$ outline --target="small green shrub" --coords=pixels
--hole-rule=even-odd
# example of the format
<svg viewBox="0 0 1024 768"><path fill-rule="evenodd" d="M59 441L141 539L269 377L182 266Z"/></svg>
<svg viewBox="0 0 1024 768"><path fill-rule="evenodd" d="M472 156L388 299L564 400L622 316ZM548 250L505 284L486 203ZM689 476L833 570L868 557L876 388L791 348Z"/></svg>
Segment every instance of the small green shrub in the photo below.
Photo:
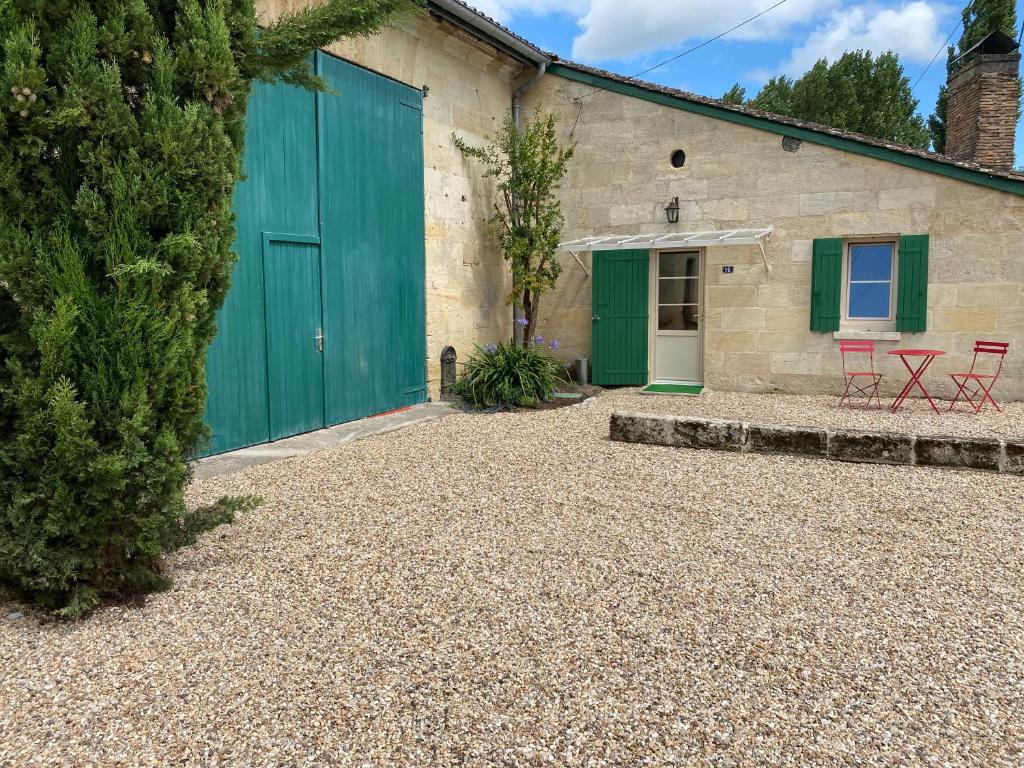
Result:
<svg viewBox="0 0 1024 768"><path fill-rule="evenodd" d="M459 384L459 393L477 408L484 408L499 405L510 407L537 407L541 401L550 399L555 389L556 378L561 369L561 364L537 347L525 348L509 343L478 347L467 362Z"/></svg>

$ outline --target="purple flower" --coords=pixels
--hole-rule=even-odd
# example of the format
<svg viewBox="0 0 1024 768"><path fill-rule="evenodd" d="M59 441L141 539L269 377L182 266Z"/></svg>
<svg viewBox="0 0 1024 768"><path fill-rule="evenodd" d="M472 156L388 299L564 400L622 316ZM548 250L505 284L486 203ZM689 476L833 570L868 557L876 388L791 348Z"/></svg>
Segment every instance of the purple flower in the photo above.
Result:
<svg viewBox="0 0 1024 768"><path fill-rule="evenodd" d="M497 345L493 343L489 343L483 346L483 350L488 354L494 354L497 350Z"/></svg>
<svg viewBox="0 0 1024 768"><path fill-rule="evenodd" d="M520 325L526 327L529 323L529 321L524 317L522 318L516 318L515 322Z"/></svg>
<svg viewBox="0 0 1024 768"><path fill-rule="evenodd" d="M561 347L558 341L554 339L552 339L549 343L549 348L552 350L557 350Z"/></svg>
<svg viewBox="0 0 1024 768"><path fill-rule="evenodd" d="M534 344L539 346L543 345L544 341L543 337L538 335L534 337Z"/></svg>

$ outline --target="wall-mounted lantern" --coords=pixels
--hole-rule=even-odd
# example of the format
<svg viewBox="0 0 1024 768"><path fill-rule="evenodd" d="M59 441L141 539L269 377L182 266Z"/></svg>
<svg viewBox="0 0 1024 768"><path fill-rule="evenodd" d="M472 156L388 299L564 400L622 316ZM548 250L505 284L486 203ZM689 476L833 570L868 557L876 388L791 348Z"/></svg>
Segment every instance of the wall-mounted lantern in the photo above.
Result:
<svg viewBox="0 0 1024 768"><path fill-rule="evenodd" d="M442 351L440 358L441 364L441 399L454 397L457 376L456 367L457 353L453 346L446 346Z"/></svg>
<svg viewBox="0 0 1024 768"><path fill-rule="evenodd" d="M668 223L675 224L679 222L679 211L680 209L678 196L675 196L665 209Z"/></svg>

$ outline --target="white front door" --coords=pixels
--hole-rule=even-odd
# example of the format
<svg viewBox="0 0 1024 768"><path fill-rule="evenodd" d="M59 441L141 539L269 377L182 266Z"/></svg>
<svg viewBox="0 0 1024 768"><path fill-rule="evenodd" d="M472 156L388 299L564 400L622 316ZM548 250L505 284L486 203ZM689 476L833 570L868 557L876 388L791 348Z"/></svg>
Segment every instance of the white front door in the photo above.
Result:
<svg viewBox="0 0 1024 768"><path fill-rule="evenodd" d="M702 382L702 343L701 324L703 288L700 250L680 252L656 252L652 259L652 305L656 307L656 312L652 312L652 337L653 379L658 382Z"/></svg>

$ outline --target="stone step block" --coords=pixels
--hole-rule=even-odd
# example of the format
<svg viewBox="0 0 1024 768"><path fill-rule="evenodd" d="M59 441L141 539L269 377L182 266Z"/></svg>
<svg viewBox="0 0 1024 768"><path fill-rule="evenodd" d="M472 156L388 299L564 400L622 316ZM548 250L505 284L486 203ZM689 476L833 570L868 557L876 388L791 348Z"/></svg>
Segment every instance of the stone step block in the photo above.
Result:
<svg viewBox="0 0 1024 768"><path fill-rule="evenodd" d="M825 429L774 425L751 424L748 428L748 450L755 452L826 457L828 452L828 433Z"/></svg>
<svg viewBox="0 0 1024 768"><path fill-rule="evenodd" d="M617 412L612 414L610 425L610 439L617 442L638 443L668 446L676 446L674 431L675 419L651 414Z"/></svg>
<svg viewBox="0 0 1024 768"><path fill-rule="evenodd" d="M1024 441L1007 441L1005 444L1005 460L1004 471L1008 473L1019 475L1024 475Z"/></svg>
<svg viewBox="0 0 1024 768"><path fill-rule="evenodd" d="M713 419L674 419L673 445L677 447L739 451L746 450L747 430L744 423Z"/></svg>
<svg viewBox="0 0 1024 768"><path fill-rule="evenodd" d="M917 465L969 468L992 471L1000 471L1003 444L997 439L943 436L918 436L916 442L916 461Z"/></svg>
<svg viewBox="0 0 1024 768"><path fill-rule="evenodd" d="M915 436L903 434L844 430L837 430L830 434L828 453L829 458L849 462L912 465L914 461L914 450Z"/></svg>

